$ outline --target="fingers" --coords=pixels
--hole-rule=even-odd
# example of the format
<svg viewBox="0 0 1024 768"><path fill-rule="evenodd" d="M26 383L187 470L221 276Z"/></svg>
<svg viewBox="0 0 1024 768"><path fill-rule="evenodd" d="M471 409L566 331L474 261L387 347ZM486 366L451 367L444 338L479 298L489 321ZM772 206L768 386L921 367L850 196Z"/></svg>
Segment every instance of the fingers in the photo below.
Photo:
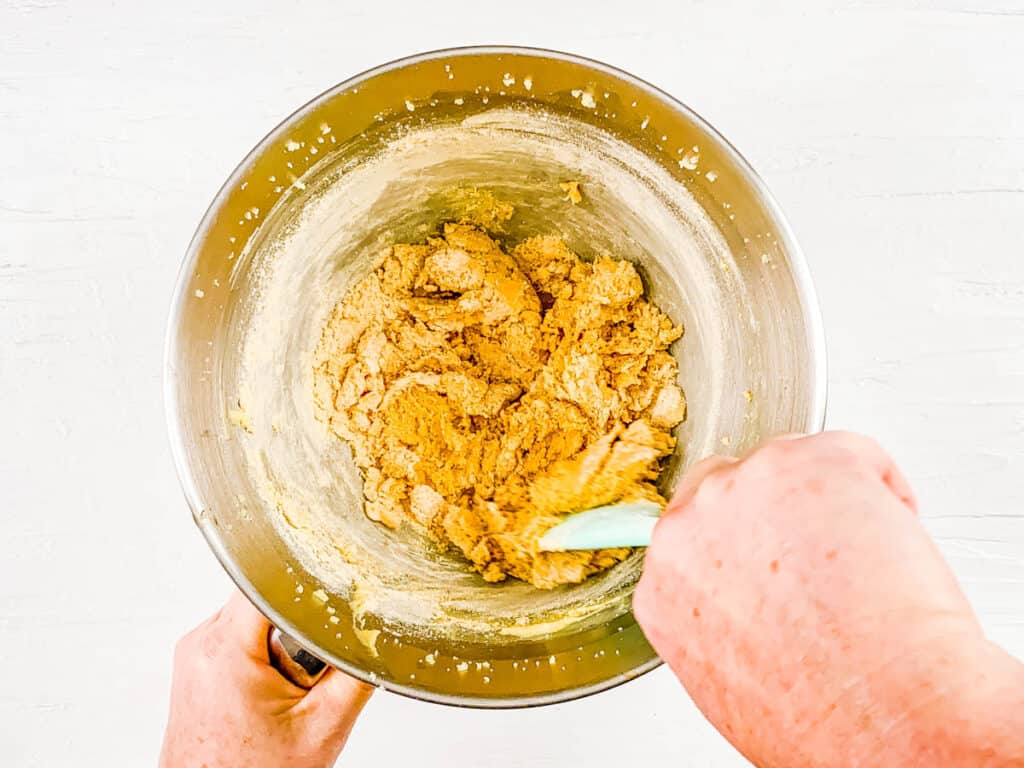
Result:
<svg viewBox="0 0 1024 768"><path fill-rule="evenodd" d="M227 636L233 645L240 648L249 656L263 662L269 663L268 638L271 627L270 623L240 591L236 590L222 609L215 621L217 628Z"/></svg>
<svg viewBox="0 0 1024 768"><path fill-rule="evenodd" d="M710 476L718 471L738 463L740 459L730 456L716 455L706 457L689 469L684 477L677 487L667 507L663 516L669 515L682 509L688 504L702 483ZM771 440L799 440L805 436L801 433L785 433L776 436Z"/></svg>
<svg viewBox="0 0 1024 768"><path fill-rule="evenodd" d="M709 476L718 471L731 466L737 462L737 458L716 455L712 455L699 462L689 469L677 487L663 514L663 518L678 512L687 506L700 486Z"/></svg>
<svg viewBox="0 0 1024 768"><path fill-rule="evenodd" d="M807 433L795 432L790 432L788 433L783 433L775 435L769 438L770 441L798 440L807 437Z"/></svg>
<svg viewBox="0 0 1024 768"><path fill-rule="evenodd" d="M816 453L842 453L848 457L852 455L878 473L883 482L898 499L913 512L917 513L917 502L910 484L890 456L872 439L856 433L841 431L831 431L807 436L796 433L778 435L754 450L751 457L781 451L803 453L804 449ZM670 516L687 506L702 483L715 473L737 463L737 458L714 455L699 462L690 469L679 484L663 515Z"/></svg>
<svg viewBox="0 0 1024 768"><path fill-rule="evenodd" d="M745 465L757 467L757 474L776 475L784 467L802 466L802 471L817 471L810 466L823 459L834 460L837 466L858 466L878 476L886 487L911 511L917 513L917 503L909 483L891 458L874 439L859 434L843 431L832 431L810 435L788 434L778 436L761 444L744 459Z"/></svg>
<svg viewBox="0 0 1024 768"><path fill-rule="evenodd" d="M345 712L352 712L354 716L360 712L375 688L333 668L329 668L325 674L317 682L307 695L311 703L319 707L324 707L339 715Z"/></svg>
<svg viewBox="0 0 1024 768"><path fill-rule="evenodd" d="M918 510L916 498L908 481L891 457L874 439L856 433L843 431L832 431L822 433L805 438L808 444L827 450L842 451L856 455L878 473L883 481L897 498L915 514Z"/></svg>
<svg viewBox="0 0 1024 768"><path fill-rule="evenodd" d="M889 454L875 441L864 436L846 432L829 433L837 440L860 444L881 474L883 480L890 489L915 515L918 511L917 500L908 480Z"/></svg>
<svg viewBox="0 0 1024 768"><path fill-rule="evenodd" d="M333 741L340 749L358 717L374 690L373 686L364 683L334 668L330 668L305 696L298 706L311 714L315 727L319 732L318 737L326 742Z"/></svg>

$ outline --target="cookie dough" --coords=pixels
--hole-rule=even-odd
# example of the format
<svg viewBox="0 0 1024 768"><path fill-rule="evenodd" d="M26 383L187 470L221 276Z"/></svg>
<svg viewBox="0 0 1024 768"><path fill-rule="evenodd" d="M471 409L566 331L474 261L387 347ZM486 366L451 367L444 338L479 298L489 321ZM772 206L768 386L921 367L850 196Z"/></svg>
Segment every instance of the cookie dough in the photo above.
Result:
<svg viewBox="0 0 1024 768"><path fill-rule="evenodd" d="M567 513L619 501L646 499L664 504L655 486L659 461L675 444L669 431L685 417L685 398L677 382L677 363L666 349L683 331L644 298L641 278L630 262L604 257L585 263L557 237L533 237L507 253L484 231L466 224L448 224L425 244L396 244L388 250L375 270L338 302L326 323L314 359L314 398L319 417L349 446L364 476L365 514L390 527L410 524L423 527L439 544L456 547L489 582L515 577L543 588L577 582L628 557L629 549L552 553L537 550L537 539Z"/></svg>
<svg viewBox="0 0 1024 768"><path fill-rule="evenodd" d="M582 201L582 193L580 189L580 182L576 181L568 181L560 184L561 189L566 193L566 200L570 202L573 205L579 205Z"/></svg>

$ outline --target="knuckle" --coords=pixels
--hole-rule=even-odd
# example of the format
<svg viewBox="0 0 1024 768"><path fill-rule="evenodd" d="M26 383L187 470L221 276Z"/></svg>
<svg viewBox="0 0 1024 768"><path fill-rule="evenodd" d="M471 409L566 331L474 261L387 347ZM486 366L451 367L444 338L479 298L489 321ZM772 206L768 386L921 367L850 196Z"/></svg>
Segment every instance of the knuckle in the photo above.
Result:
<svg viewBox="0 0 1024 768"><path fill-rule="evenodd" d="M176 641L173 652L173 657L176 665L189 656L189 635L186 634Z"/></svg>
<svg viewBox="0 0 1024 768"><path fill-rule="evenodd" d="M830 431L796 439L775 439L764 444L748 457L746 463L762 472L782 473L801 465L827 463L835 467L857 470L877 465L888 460L888 456L874 439L857 433L841 431Z"/></svg>
<svg viewBox="0 0 1024 768"><path fill-rule="evenodd" d="M874 459L887 456L880 444L873 438L857 433L845 431L836 431L823 434L819 436L822 443L827 445L839 455L849 460Z"/></svg>
<svg viewBox="0 0 1024 768"><path fill-rule="evenodd" d="M776 438L765 443L753 452L748 458L746 463L753 466L770 467L783 467L797 460L804 452L805 447L803 443L804 439L792 439Z"/></svg>
<svg viewBox="0 0 1024 768"><path fill-rule="evenodd" d="M199 656L203 659L216 659L221 653L224 645L221 633L213 629L211 629L202 633L198 640L198 650Z"/></svg>
<svg viewBox="0 0 1024 768"><path fill-rule="evenodd" d="M713 454L700 460L689 469L687 473L699 476L706 476L712 473L721 466L726 459L718 454Z"/></svg>
<svg viewBox="0 0 1024 768"><path fill-rule="evenodd" d="M703 479L695 494L695 498L699 506L718 500L731 489L735 481L731 474L724 472L716 472Z"/></svg>
<svg viewBox="0 0 1024 768"><path fill-rule="evenodd" d="M656 524L650 545L646 550L643 573L647 576L647 587L651 587L651 582L658 582L677 567L678 563L685 562L694 537L692 524L687 515L663 518Z"/></svg>
<svg viewBox="0 0 1024 768"><path fill-rule="evenodd" d="M178 639L174 647L173 666L176 670L187 670L193 668L196 664L198 660L197 653L197 641L196 632L195 630Z"/></svg>
<svg viewBox="0 0 1024 768"><path fill-rule="evenodd" d="M650 545L647 549L646 563L655 567L659 562L660 555L663 548L671 548L675 546L675 540L677 539L676 530L679 526L685 524L683 516L662 516L655 525Z"/></svg>
<svg viewBox="0 0 1024 768"><path fill-rule="evenodd" d="M197 638L200 633L200 628L197 627L187 632L178 639L175 645L175 654L187 654L193 651L197 641Z"/></svg>
<svg viewBox="0 0 1024 768"><path fill-rule="evenodd" d="M741 485L744 497L753 498L761 494L773 494L780 488L792 485L793 478L799 478L806 475L810 466L814 464L816 452L809 438L800 438L794 439L784 438L772 440L763 444L747 457L740 468L738 481Z"/></svg>
<svg viewBox="0 0 1024 768"><path fill-rule="evenodd" d="M634 617L642 627L648 627L654 626L665 612L666 597L664 588L664 584L669 580L667 574L656 573L644 575L638 584L632 599L632 610Z"/></svg>
<svg viewBox="0 0 1024 768"><path fill-rule="evenodd" d="M638 584L632 599L632 609L635 619L642 625L649 623L650 617L654 615L652 604L651 590L649 586L650 581L642 578Z"/></svg>

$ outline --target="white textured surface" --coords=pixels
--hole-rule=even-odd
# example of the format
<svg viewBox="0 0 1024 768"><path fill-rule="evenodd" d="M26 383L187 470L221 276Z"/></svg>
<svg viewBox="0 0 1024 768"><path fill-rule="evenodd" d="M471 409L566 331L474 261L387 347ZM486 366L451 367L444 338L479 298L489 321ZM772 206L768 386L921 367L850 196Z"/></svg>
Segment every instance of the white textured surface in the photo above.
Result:
<svg viewBox="0 0 1024 768"><path fill-rule="evenodd" d="M0 10L0 508L4 554L0 558L0 762L12 766L143 765L154 763L164 719L174 637L213 610L228 592L227 582L193 526L177 486L164 434L160 384L163 325L174 275L191 233L216 189L249 147L299 103L354 72L416 50L468 43L502 42L557 47L609 61L665 87L702 113L745 153L779 198L808 254L824 308L831 353L831 425L874 433L903 462L920 494L926 518L994 638L1024 656L1024 84L1024 5L1018 0L823 3L807 0L768 12L758 3L608 2L421 3L249 2L116 3L4 0ZM378 695L359 724L342 764L447 766L459 751L462 765L556 766L638 759L649 765L740 766L744 762L706 725L664 668L624 688L557 708L501 713L456 711Z"/></svg>

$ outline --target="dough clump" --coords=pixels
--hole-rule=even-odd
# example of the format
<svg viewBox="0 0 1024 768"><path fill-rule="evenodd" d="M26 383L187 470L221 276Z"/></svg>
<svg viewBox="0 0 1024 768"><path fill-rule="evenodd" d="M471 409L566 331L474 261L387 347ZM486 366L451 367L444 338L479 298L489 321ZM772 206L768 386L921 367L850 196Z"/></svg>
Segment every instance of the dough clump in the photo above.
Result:
<svg viewBox="0 0 1024 768"><path fill-rule="evenodd" d="M566 514L618 501L647 500L665 504L655 486L659 462L675 445L670 430L685 417L685 398L677 382L677 363L666 349L683 331L644 298L641 278L630 262L603 257L583 262L557 237L533 237L506 253L485 231L466 224L448 224L425 244L396 244L388 250L377 267L332 309L314 357L314 398L319 418L350 446L364 477L365 513L390 528L409 523L423 527L440 545L456 547L489 582L513 576L543 588L578 582L628 557L629 549L557 553L538 551L537 539Z"/></svg>

